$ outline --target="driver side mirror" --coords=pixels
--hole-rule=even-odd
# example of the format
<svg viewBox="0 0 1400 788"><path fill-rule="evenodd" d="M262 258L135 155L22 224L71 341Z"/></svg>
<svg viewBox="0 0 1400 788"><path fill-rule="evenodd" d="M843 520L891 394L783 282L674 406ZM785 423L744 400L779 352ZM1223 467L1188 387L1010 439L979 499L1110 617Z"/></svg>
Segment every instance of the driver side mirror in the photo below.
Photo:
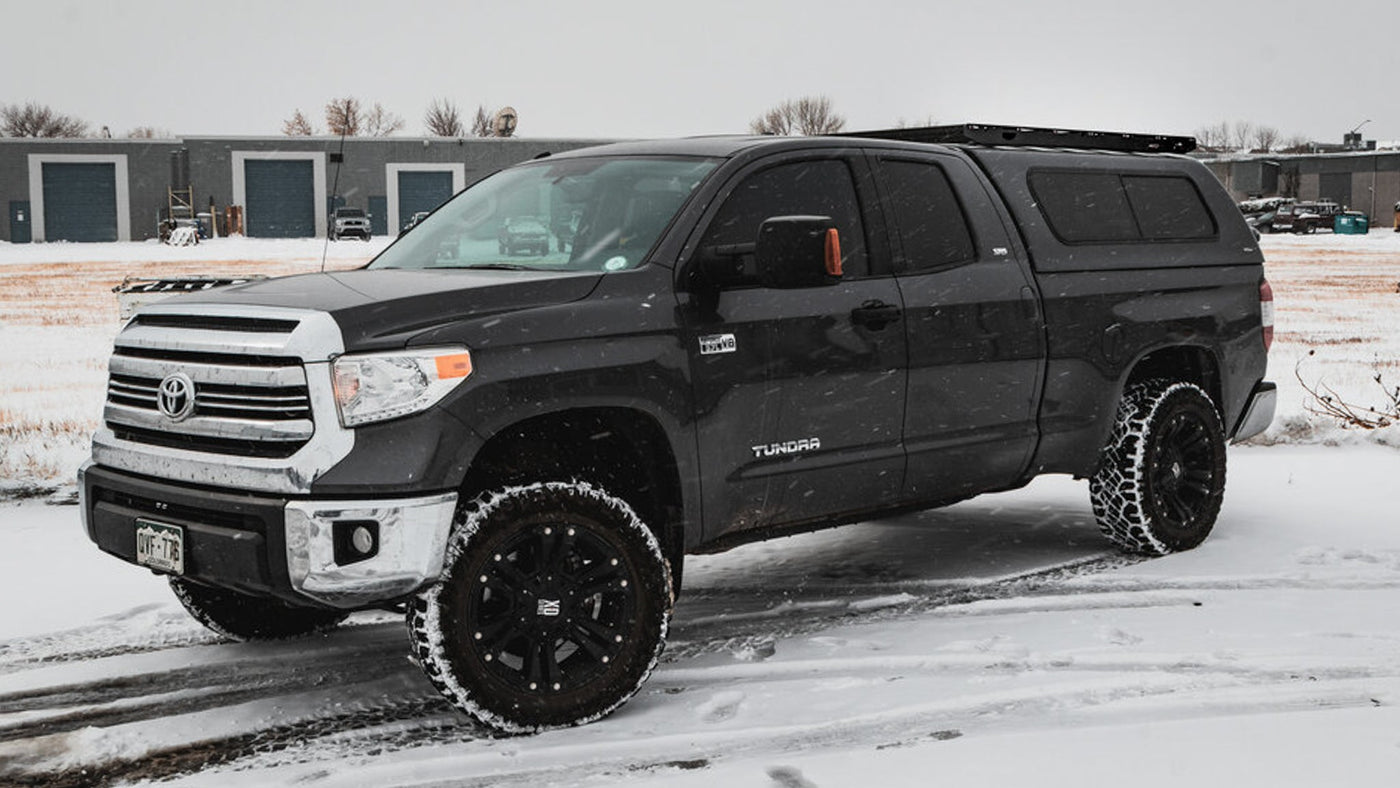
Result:
<svg viewBox="0 0 1400 788"><path fill-rule="evenodd" d="M840 240L839 233L830 217L810 216L782 216L766 219L760 227L755 250L758 278L762 286L778 289L804 288L834 284L842 277Z"/></svg>

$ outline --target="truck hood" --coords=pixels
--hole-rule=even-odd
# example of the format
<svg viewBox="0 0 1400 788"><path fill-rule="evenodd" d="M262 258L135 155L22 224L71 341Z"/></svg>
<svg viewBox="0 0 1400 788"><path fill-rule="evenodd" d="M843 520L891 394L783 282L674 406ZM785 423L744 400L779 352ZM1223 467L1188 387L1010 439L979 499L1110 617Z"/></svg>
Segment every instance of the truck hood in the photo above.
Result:
<svg viewBox="0 0 1400 788"><path fill-rule="evenodd" d="M194 307L200 304L264 306L320 310L331 314L341 329L347 352L401 347L411 336L435 327L470 318L573 302L587 296L599 282L602 273L468 270L438 271L383 269L310 274L255 281L173 299L168 304Z"/></svg>

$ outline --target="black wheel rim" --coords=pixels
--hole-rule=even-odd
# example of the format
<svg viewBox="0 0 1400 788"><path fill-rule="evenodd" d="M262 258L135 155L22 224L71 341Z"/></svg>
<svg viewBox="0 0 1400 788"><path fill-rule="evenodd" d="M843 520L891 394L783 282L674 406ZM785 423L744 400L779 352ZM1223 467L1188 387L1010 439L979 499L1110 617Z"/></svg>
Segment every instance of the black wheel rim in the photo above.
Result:
<svg viewBox="0 0 1400 788"><path fill-rule="evenodd" d="M637 580L622 548L581 522L536 521L516 529L477 562L469 579L465 619L472 648L487 672L520 693L554 694L579 689L617 668L628 647L637 607Z"/></svg>
<svg viewBox="0 0 1400 788"><path fill-rule="evenodd" d="M1187 412L1174 413L1162 426L1149 454L1148 477L1151 487L1150 496L1156 517L1169 527L1181 531L1191 531L1209 510L1218 486L1217 451L1207 424L1195 414Z"/></svg>

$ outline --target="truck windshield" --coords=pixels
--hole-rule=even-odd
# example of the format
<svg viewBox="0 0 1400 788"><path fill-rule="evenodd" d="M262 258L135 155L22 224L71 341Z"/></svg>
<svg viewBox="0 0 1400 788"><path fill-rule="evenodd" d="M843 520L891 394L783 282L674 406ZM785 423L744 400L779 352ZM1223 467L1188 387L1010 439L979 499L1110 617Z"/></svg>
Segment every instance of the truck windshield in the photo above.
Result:
<svg viewBox="0 0 1400 788"><path fill-rule="evenodd" d="M371 263L368 268L442 269L465 268L620 271L638 266L699 183L717 166L716 160L696 158L629 157L595 157L541 162L505 170L466 190L409 231Z"/></svg>

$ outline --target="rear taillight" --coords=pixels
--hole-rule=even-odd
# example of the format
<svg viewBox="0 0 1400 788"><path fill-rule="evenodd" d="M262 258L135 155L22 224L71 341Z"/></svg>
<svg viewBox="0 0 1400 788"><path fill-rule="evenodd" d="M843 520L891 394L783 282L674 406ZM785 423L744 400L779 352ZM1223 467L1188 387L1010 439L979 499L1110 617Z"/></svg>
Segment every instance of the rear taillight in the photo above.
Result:
<svg viewBox="0 0 1400 788"><path fill-rule="evenodd" d="M1264 343L1266 352L1270 349L1274 336L1274 301L1272 289L1267 280L1261 280L1260 287L1260 309Z"/></svg>

